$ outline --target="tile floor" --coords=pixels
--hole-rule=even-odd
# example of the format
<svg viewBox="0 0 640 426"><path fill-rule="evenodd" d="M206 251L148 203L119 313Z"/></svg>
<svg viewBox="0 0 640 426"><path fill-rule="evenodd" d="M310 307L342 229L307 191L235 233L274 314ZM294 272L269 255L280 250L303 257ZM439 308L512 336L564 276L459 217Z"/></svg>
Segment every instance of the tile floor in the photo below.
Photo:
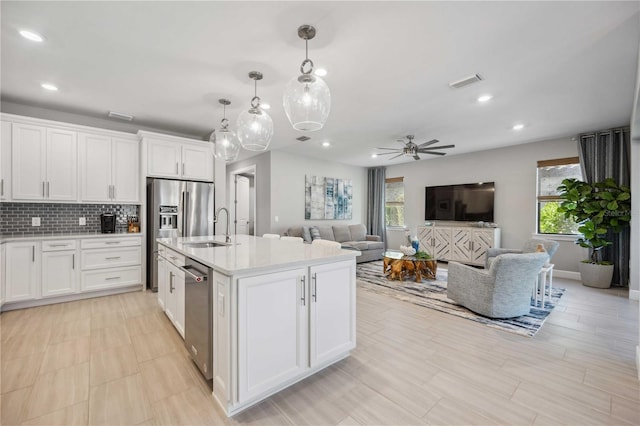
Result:
<svg viewBox="0 0 640 426"><path fill-rule="evenodd" d="M627 299L625 290L599 290L587 288L575 282L556 278L553 285L568 288L562 300L535 338L527 338L492 329L473 322L358 289L358 345L350 357L228 420L212 399L208 387L188 357L177 332L157 306L153 293L138 292L2 313L1 317L1 425L50 425L253 424L266 425L489 424L535 425L544 424L640 424L640 389L634 359L638 336L638 303Z"/></svg>

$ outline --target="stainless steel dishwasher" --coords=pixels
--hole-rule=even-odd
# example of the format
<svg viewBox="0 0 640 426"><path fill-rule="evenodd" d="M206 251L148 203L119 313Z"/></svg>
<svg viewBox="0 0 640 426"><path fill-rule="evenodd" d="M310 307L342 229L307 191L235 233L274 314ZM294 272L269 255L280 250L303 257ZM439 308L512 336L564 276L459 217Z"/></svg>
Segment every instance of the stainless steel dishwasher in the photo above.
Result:
<svg viewBox="0 0 640 426"><path fill-rule="evenodd" d="M212 285L208 277L212 275L211 269L187 257L186 265L180 268L185 272L185 345L193 360L207 380L212 379L212 343L213 339L212 312Z"/></svg>

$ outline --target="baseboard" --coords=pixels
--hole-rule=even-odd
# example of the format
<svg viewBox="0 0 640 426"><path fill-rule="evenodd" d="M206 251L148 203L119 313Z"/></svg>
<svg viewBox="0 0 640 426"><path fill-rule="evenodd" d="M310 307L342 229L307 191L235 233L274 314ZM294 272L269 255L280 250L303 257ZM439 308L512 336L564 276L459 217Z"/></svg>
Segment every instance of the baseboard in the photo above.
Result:
<svg viewBox="0 0 640 426"><path fill-rule="evenodd" d="M581 281L580 273L575 271L554 270L553 272L553 276L556 277L561 278L570 279L578 281Z"/></svg>
<svg viewBox="0 0 640 426"><path fill-rule="evenodd" d="M631 290L630 288L629 293L629 299L632 300L640 301L640 291L638 290Z"/></svg>

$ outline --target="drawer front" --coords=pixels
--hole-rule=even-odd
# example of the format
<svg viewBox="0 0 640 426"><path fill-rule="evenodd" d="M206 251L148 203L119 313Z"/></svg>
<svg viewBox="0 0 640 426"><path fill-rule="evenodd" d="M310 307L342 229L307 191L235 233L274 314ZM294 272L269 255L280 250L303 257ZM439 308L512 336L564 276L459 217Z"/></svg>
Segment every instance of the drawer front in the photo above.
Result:
<svg viewBox="0 0 640 426"><path fill-rule="evenodd" d="M42 251L45 252L53 251L72 250L76 249L77 244L76 240L42 240Z"/></svg>
<svg viewBox="0 0 640 426"><path fill-rule="evenodd" d="M180 267L185 265L185 256L175 251L168 248L167 249L166 247L164 256L167 260L175 265Z"/></svg>
<svg viewBox="0 0 640 426"><path fill-rule="evenodd" d="M81 269L86 270L115 267L141 265L141 247L124 247L117 249L104 249L82 250L81 255Z"/></svg>
<svg viewBox="0 0 640 426"><path fill-rule="evenodd" d="M141 246L141 237L127 237L125 238L95 238L85 239L81 240L81 249L106 248L112 248L132 246Z"/></svg>
<svg viewBox="0 0 640 426"><path fill-rule="evenodd" d="M96 290L107 289L139 284L141 283L141 266L121 268L114 268L90 271L81 271L81 291L84 292Z"/></svg>

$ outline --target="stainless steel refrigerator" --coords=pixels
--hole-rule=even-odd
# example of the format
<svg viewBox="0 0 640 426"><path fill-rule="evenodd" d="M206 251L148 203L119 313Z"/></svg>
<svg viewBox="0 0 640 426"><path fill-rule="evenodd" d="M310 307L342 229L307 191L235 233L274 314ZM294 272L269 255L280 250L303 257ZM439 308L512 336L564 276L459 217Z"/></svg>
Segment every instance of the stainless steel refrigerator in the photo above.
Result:
<svg viewBox="0 0 640 426"><path fill-rule="evenodd" d="M213 217L214 213L214 185L210 183L161 179L147 178L147 224L148 228L147 239L147 287L157 292L158 281L157 260L157 238L183 237L213 235L214 231Z"/></svg>

